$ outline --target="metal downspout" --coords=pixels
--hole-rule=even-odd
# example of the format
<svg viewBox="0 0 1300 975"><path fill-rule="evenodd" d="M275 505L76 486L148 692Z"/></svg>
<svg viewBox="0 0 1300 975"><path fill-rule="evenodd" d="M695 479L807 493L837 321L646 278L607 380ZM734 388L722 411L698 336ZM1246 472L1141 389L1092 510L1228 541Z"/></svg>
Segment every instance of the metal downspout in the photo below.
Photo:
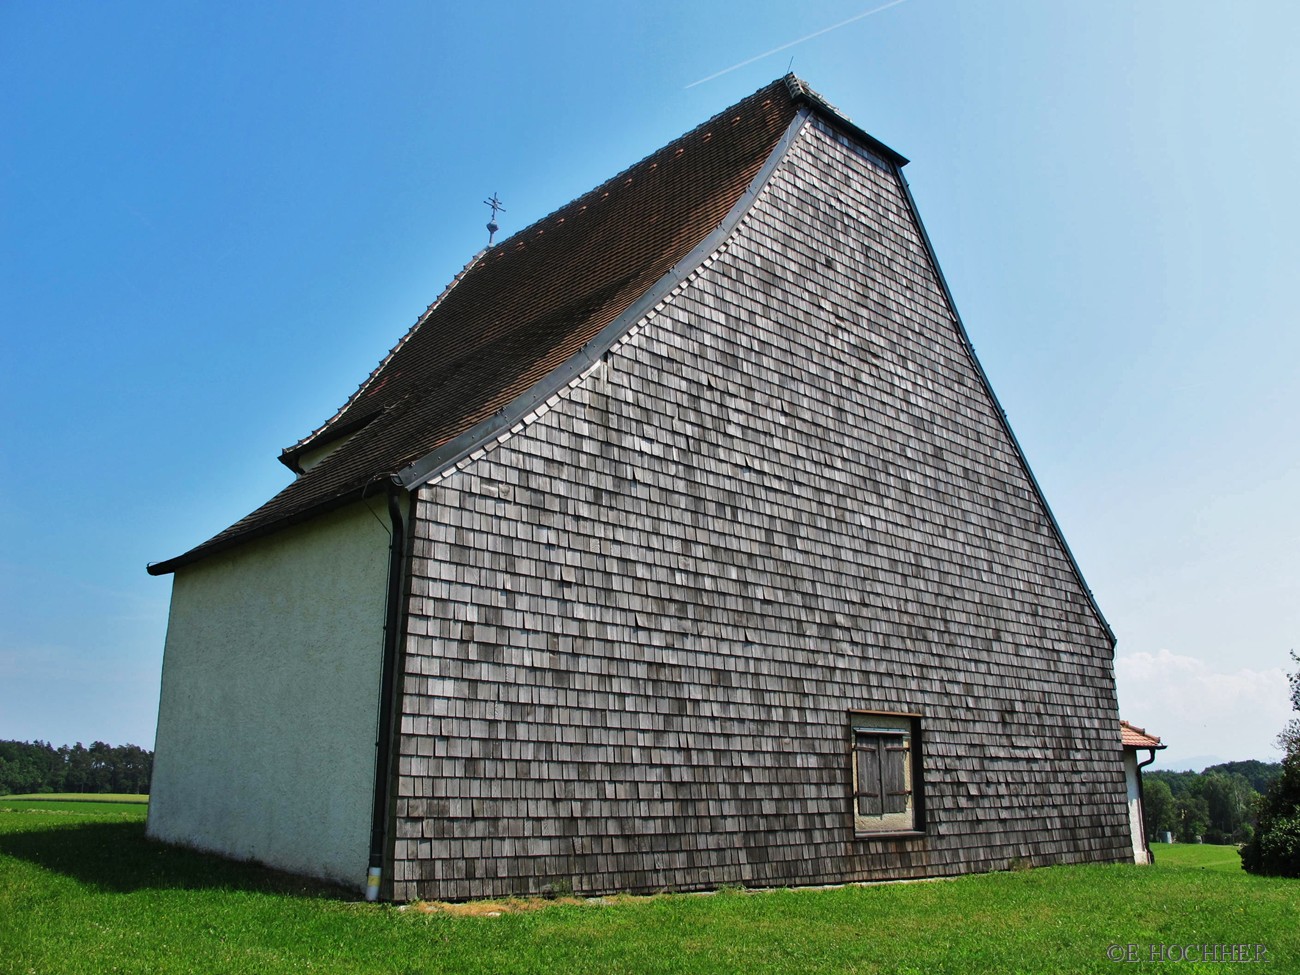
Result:
<svg viewBox="0 0 1300 975"><path fill-rule="evenodd" d="M1149 758L1144 762L1136 763L1136 771L1139 794L1139 805L1143 844L1148 856L1148 865L1154 865L1155 859L1148 840L1145 819L1145 802L1144 787L1142 775L1142 769L1156 761L1156 749L1149 749Z"/></svg>
<svg viewBox="0 0 1300 975"><path fill-rule="evenodd" d="M395 721L398 668L404 619L403 600L406 584L407 523L399 500L402 492L399 487L390 484L387 495L388 509L392 527L390 546L383 657L378 718L370 848L365 897L367 901L378 901L381 892L385 862L388 858L391 790L394 766L393 759L397 729Z"/></svg>

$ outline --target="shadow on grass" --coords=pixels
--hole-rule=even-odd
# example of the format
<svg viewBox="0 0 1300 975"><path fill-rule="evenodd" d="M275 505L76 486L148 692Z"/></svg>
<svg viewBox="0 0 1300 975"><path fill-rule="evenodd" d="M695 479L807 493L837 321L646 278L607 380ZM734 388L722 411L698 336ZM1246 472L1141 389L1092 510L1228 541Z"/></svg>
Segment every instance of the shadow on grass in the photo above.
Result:
<svg viewBox="0 0 1300 975"><path fill-rule="evenodd" d="M109 892L130 892L145 889L220 889L289 894L304 897L349 900L360 899L344 888L248 863L239 863L146 839L144 822L98 822L51 826L0 834L0 852Z"/></svg>

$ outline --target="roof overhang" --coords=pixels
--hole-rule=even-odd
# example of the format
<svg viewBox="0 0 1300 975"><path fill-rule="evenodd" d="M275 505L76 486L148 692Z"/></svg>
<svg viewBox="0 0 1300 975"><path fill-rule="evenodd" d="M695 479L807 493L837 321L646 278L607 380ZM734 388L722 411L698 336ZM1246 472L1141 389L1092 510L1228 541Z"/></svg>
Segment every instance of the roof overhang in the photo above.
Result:
<svg viewBox="0 0 1300 975"><path fill-rule="evenodd" d="M215 555L237 548L253 540L263 538L359 501L385 495L393 489L402 488L393 475L379 475L361 487L350 490L262 525L228 538L210 542L171 559L146 565L146 571L153 576L162 576Z"/></svg>

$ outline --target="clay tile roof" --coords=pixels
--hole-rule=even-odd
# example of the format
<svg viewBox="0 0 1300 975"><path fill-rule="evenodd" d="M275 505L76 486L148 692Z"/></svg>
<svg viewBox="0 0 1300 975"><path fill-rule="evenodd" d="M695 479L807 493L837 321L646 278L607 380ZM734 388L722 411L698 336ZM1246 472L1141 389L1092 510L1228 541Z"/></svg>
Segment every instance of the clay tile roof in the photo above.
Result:
<svg viewBox="0 0 1300 975"><path fill-rule="evenodd" d="M1133 725L1121 719L1120 723L1123 746L1127 748L1154 749L1162 749L1166 747L1158 737L1148 734L1144 729Z"/></svg>
<svg viewBox="0 0 1300 975"><path fill-rule="evenodd" d="M337 441L340 446L258 509L207 542L181 556L149 567L151 574L162 574L259 533L301 521L364 494L381 494L394 475L495 414L576 353L719 226L772 153L803 104L826 114L834 111L791 75L767 86L571 203L476 256L333 418L284 453L282 459L296 470L301 454ZM838 123L858 131L840 116Z"/></svg>

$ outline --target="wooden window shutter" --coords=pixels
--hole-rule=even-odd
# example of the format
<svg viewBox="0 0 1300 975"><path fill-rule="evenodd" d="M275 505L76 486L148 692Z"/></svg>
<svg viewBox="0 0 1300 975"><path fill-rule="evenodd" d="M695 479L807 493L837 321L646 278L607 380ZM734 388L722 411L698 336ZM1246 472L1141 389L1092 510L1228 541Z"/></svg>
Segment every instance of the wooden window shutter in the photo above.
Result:
<svg viewBox="0 0 1300 975"><path fill-rule="evenodd" d="M907 809L909 796L907 768L910 758L907 740L901 736L891 736L886 739L881 739L883 750L881 761L881 777L884 812L889 813L903 812Z"/></svg>
<svg viewBox="0 0 1300 975"><path fill-rule="evenodd" d="M874 735L857 734L855 741L856 773L856 792L858 815L865 816L880 816L884 809L882 793L880 738Z"/></svg>

